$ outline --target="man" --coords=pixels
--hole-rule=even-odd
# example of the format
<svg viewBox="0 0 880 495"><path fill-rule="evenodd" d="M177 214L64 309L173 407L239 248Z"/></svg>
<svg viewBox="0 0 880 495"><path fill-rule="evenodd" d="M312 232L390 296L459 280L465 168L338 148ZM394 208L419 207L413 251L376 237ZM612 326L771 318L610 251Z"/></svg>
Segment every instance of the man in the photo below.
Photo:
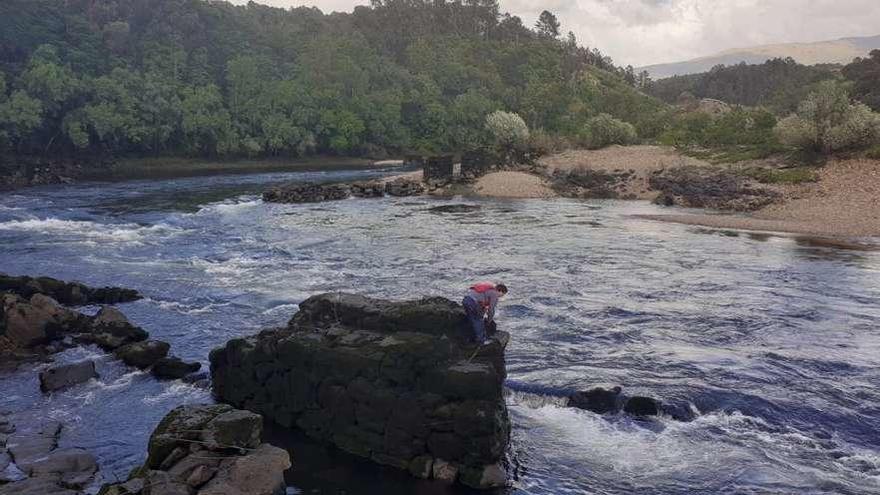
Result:
<svg viewBox="0 0 880 495"><path fill-rule="evenodd" d="M500 298L507 294L508 290L504 284L495 284L487 282L480 282L469 288L462 302L464 308L473 328L475 341L479 344L485 343L487 337L486 332L486 325L494 326L494 318L496 307Z"/></svg>

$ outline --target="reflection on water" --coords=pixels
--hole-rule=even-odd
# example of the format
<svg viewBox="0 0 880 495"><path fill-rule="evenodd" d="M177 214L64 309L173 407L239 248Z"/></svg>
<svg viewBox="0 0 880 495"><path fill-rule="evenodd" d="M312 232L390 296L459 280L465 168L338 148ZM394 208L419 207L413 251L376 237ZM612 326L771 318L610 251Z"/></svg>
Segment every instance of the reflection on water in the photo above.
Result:
<svg viewBox="0 0 880 495"><path fill-rule="evenodd" d="M880 251L846 249L821 241L666 224L633 217L656 212L654 205L633 202L548 200L400 199L348 200L316 205L265 205L257 194L266 184L286 180L352 180L376 174L363 171L215 177L24 190L0 198L0 271L79 280L94 285L119 285L140 289L148 298L122 306L123 311L156 338L169 341L179 357L206 363L209 350L232 338L287 322L301 300L319 291L346 290L393 298L440 294L457 300L468 283L478 279L504 280L512 290L500 310L499 321L514 336L508 351L509 399L514 431L508 464L515 481L511 493L880 493L880 333ZM42 416L61 417L70 424L63 441L95 451L107 478L122 477L143 458L148 435L162 416L178 404L211 401L208 392L178 383L157 382L147 374L132 372L95 349L79 349L59 358L73 361L90 352L99 360L100 380L46 397L39 393L34 370L27 368L0 380L0 409L12 409L23 419ZM445 487L414 481L335 451L273 433L279 443L294 445L291 485L308 493L452 493ZM561 396L597 385L622 385L628 393L647 395L700 410L697 420L683 424L667 418L643 422L564 408Z"/></svg>

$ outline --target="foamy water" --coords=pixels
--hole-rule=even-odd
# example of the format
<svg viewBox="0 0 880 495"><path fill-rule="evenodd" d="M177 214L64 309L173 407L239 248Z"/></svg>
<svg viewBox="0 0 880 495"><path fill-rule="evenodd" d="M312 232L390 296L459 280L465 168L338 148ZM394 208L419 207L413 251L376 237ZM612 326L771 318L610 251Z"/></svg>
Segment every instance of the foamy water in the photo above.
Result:
<svg viewBox="0 0 880 495"><path fill-rule="evenodd" d="M508 402L514 429L508 462L515 494L880 493L880 254L816 247L806 239L747 234L649 222L631 215L658 211L647 203L552 200L496 201L427 198L355 200L309 205L264 204L256 193L267 184L287 178L359 179L367 172L222 177L32 189L0 198L0 271L137 288L146 298L120 307L132 320L171 345L177 356L206 364L209 351L229 339L286 323L303 299L320 291L345 290L392 298L440 294L457 300L468 282L479 279L504 280L513 290L498 313L500 325L514 335L508 351ZM39 393L35 368L24 369L0 380L0 409L14 409L19 418L52 417L69 424L63 442L96 451L105 477L119 477L143 460L147 438L161 417L178 404L210 402L210 392L179 382L159 382L146 373L131 370L95 348L78 348L57 356L62 362L97 359L99 379L49 396ZM446 489L412 482L368 465L337 466L327 475L310 457L294 453L291 490L366 493L446 493ZM650 395L698 412L695 421L684 423L665 417L639 422L625 416L603 416L564 407L566 394L599 385L622 385L628 393ZM451 213L434 207L463 204L470 207Z"/></svg>

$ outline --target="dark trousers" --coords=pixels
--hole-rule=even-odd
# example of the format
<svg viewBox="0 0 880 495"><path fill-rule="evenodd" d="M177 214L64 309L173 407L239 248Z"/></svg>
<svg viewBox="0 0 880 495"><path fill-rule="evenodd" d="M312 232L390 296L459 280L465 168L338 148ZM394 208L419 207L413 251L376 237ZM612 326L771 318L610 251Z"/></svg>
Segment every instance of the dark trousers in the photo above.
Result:
<svg viewBox="0 0 880 495"><path fill-rule="evenodd" d="M474 338L477 343L481 343L486 340L486 336L484 320L484 312L479 303L469 296L465 296L462 303L473 330L474 334Z"/></svg>

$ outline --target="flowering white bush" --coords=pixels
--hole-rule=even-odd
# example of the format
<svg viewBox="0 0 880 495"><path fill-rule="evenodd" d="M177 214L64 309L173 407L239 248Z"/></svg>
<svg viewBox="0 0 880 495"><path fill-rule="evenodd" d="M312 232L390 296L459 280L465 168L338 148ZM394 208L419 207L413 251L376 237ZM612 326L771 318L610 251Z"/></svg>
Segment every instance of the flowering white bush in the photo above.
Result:
<svg viewBox="0 0 880 495"><path fill-rule="evenodd" d="M502 147L508 149L518 149L524 147L527 143L530 135L528 127L523 119L515 113L511 113L502 111L497 111L486 116L486 127L493 137L496 143Z"/></svg>
<svg viewBox="0 0 880 495"><path fill-rule="evenodd" d="M874 112L868 107L862 104L852 104L845 89L836 83L830 81L822 84L802 102L798 109L797 113L780 121L775 130L782 143L804 149L810 149L828 154L836 151L865 148L880 143L880 115Z"/></svg>

